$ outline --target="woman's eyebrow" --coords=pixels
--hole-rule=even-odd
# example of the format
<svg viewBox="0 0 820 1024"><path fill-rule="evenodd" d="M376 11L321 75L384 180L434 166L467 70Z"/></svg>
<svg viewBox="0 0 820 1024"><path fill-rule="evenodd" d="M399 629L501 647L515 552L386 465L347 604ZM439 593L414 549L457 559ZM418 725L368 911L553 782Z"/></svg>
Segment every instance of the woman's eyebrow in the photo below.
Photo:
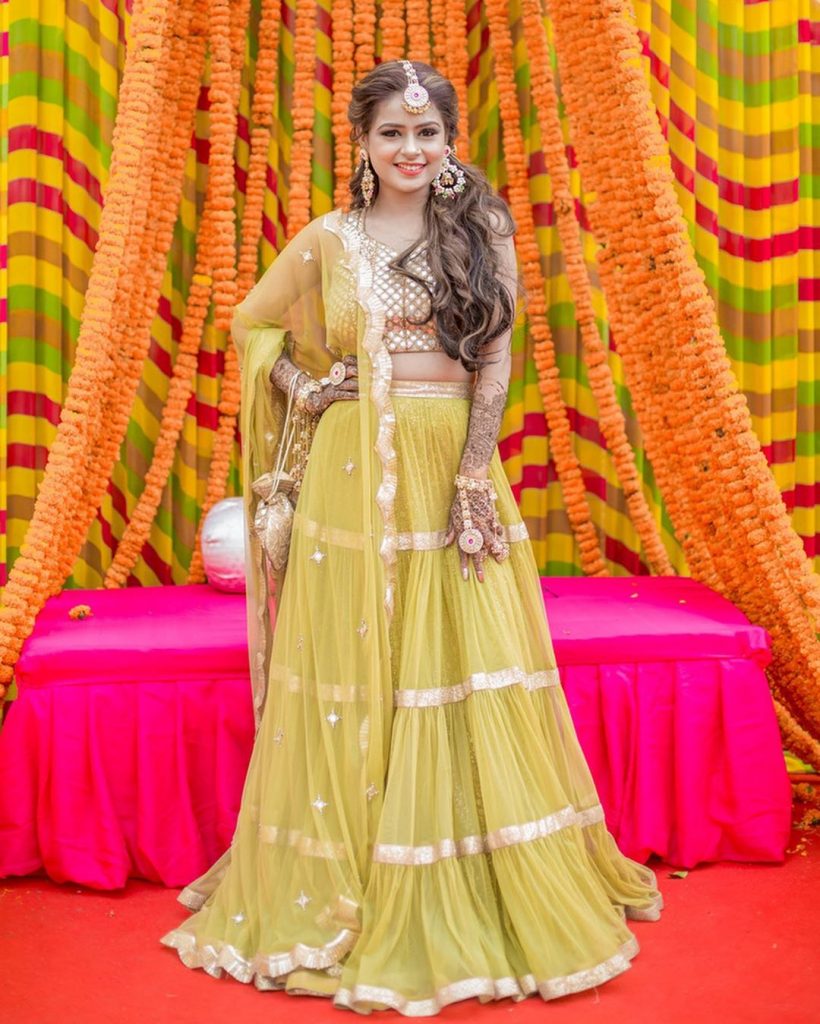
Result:
<svg viewBox="0 0 820 1024"><path fill-rule="evenodd" d="M392 122L387 122L379 125L379 128L391 127L402 128L406 126L404 124ZM417 126L421 128L426 127L440 127L439 122L427 121L429 122L424 122Z"/></svg>

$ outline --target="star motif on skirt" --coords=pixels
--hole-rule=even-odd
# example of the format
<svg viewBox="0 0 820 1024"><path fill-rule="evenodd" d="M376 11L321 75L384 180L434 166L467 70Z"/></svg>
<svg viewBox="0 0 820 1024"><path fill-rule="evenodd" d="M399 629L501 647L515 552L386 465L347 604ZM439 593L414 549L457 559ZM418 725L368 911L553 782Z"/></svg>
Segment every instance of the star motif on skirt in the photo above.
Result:
<svg viewBox="0 0 820 1024"><path fill-rule="evenodd" d="M305 890L300 890L299 896L293 902L303 910L305 910L307 906L311 901L311 897L308 896L304 891Z"/></svg>
<svg viewBox="0 0 820 1024"><path fill-rule="evenodd" d="M301 255L304 263L315 261L315 257L313 253L311 248L304 250L300 250Z"/></svg>
<svg viewBox="0 0 820 1024"><path fill-rule="evenodd" d="M374 783L370 783L365 792L368 800L372 800L379 792L377 788Z"/></svg>
<svg viewBox="0 0 820 1024"><path fill-rule="evenodd" d="M324 812L325 807L329 805L322 799L321 795L317 795L317 798L312 802L312 806L318 810L320 814Z"/></svg>
<svg viewBox="0 0 820 1024"><path fill-rule="evenodd" d="M275 744L280 745L284 738L284 732L280 727L274 735L273 740Z"/></svg>
<svg viewBox="0 0 820 1024"><path fill-rule="evenodd" d="M237 924L241 923L245 920L245 916L243 912L239 912L231 916L231 920Z"/></svg>
<svg viewBox="0 0 820 1024"><path fill-rule="evenodd" d="M351 458L349 458L346 464L341 468L346 472L348 476L351 476L356 467Z"/></svg>
<svg viewBox="0 0 820 1024"><path fill-rule="evenodd" d="M323 552L317 546L313 554L309 557L318 567L327 555Z"/></svg>
<svg viewBox="0 0 820 1024"><path fill-rule="evenodd" d="M364 639L369 627L364 619L362 619L360 625L358 626L356 631L359 635L361 639Z"/></svg>
<svg viewBox="0 0 820 1024"><path fill-rule="evenodd" d="M326 717L326 719L330 724L334 729L337 722L341 721L341 716L337 714L337 713L334 707Z"/></svg>

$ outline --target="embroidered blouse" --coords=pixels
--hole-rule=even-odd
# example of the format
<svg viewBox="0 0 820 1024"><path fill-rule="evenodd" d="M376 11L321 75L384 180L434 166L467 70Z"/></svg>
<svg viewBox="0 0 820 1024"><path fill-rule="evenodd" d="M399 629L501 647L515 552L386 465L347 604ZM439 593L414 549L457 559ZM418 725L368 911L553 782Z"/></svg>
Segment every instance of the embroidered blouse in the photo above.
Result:
<svg viewBox="0 0 820 1024"><path fill-rule="evenodd" d="M385 321L384 341L390 353L442 351L433 320L422 322L430 313L430 298L427 289L421 284L392 269L389 264L399 255L394 249L364 232L358 216L348 215L344 220L344 230L356 234L361 256L370 263L373 290L384 309ZM335 343L332 349L355 350L357 306L355 272L346 260L336 265L325 302L328 335ZM408 268L433 287L435 282L426 258L423 245L418 245L406 262Z"/></svg>

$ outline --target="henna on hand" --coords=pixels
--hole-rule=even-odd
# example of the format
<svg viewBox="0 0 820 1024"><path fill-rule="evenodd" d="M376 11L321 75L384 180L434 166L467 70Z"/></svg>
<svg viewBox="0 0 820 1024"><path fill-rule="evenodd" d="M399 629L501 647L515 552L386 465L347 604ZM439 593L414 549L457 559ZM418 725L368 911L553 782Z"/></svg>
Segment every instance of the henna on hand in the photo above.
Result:
<svg viewBox="0 0 820 1024"><path fill-rule="evenodd" d="M327 384L318 391L311 393L305 401L305 409L308 414L314 416L320 416L334 401L358 399L358 380L349 375L339 385Z"/></svg>
<svg viewBox="0 0 820 1024"><path fill-rule="evenodd" d="M358 399L358 377L355 357L345 357L346 377L339 385L326 384L306 397L304 404L305 411L312 416L320 416L334 401L354 399ZM295 377L311 378L294 364L287 353L283 352L276 361L270 373L270 379L272 384L287 395Z"/></svg>
<svg viewBox="0 0 820 1024"><path fill-rule="evenodd" d="M509 546L503 539L503 528L498 519L494 497L485 491L477 491L467 490L466 497L471 528L479 530L483 541L482 547L476 551L469 553L459 549L462 575L466 581L469 576L469 565L471 559L479 582L484 582L484 563L488 555L492 555L499 563L509 556ZM461 493L457 491L450 511L445 546L448 546L459 537L465 528L464 512Z"/></svg>

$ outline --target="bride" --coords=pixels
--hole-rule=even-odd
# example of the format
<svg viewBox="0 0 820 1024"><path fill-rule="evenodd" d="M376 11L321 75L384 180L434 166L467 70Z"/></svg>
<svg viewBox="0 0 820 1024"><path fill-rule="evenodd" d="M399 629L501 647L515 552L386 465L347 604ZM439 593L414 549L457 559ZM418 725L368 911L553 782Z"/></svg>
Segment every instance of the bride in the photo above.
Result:
<svg viewBox="0 0 820 1024"><path fill-rule="evenodd" d="M348 115L361 150L350 206L315 219L288 244L237 310L233 326L243 371L242 437L249 525L259 509L256 483L268 479L284 434L293 433L290 476L296 501L286 569L274 575L252 530L248 572L249 636L257 730L232 847L179 897L195 914L161 939L188 965L270 989L320 995L360 1012L391 1007L408 1016L431 1015L456 1000L561 996L600 984L626 970L639 947L626 919L658 919L662 904L653 871L621 854L611 836L560 685L533 554L496 448L510 374L509 348L518 292L512 222L506 206L479 171L456 156L457 104L452 83L424 63L391 60L376 67L355 87Z"/></svg>

